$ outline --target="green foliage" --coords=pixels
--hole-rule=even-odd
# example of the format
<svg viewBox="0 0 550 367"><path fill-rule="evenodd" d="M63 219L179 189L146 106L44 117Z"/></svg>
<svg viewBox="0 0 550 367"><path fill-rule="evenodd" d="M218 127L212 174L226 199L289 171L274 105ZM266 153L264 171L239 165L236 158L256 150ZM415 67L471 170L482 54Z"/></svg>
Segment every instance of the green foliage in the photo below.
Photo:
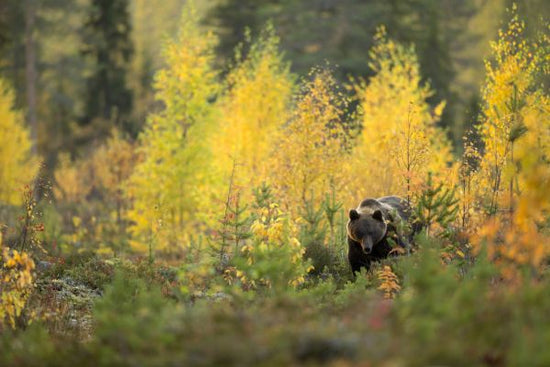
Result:
<svg viewBox="0 0 550 367"><path fill-rule="evenodd" d="M66 275L78 282L87 286L93 289L103 289L105 285L110 283L114 274L114 267L112 263L108 263L96 257L92 257L90 260L85 262L80 265L73 267L67 271Z"/></svg>
<svg viewBox="0 0 550 367"><path fill-rule="evenodd" d="M77 342L74 338L59 336L56 338L52 338L47 329L41 323L34 323L24 330L13 332L3 332L0 337L0 364L8 366L69 366L73 365L86 366L93 366L94 361L87 352L80 348Z"/></svg>
<svg viewBox="0 0 550 367"><path fill-rule="evenodd" d="M527 282L514 291L496 283L497 273L495 267L487 261L486 254L482 253L477 258L476 264L471 267L464 278L458 276L456 267L442 265L437 249L439 245L426 238L421 244L421 256L415 261L411 258L406 267L405 290L397 300L395 307L396 322L400 324L404 340L417 340L422 348L409 344L404 346L404 355L414 356L414 365L439 364L505 363L516 364L536 364L548 359L550 355L543 349L538 350L537 341L527 346L524 340L540 341L547 338L547 332L540 327L544 312L539 313L549 301L549 297L541 298L542 293L548 286L548 280L538 284Z"/></svg>
<svg viewBox="0 0 550 367"><path fill-rule="evenodd" d="M341 210L344 204L336 200L336 194L333 188L331 195L327 194L324 199L322 207L327 220L330 232L330 242L333 243L338 242L336 229L337 223L337 214L342 214ZM343 240L343 237L340 237L339 240Z"/></svg>
<svg viewBox="0 0 550 367"><path fill-rule="evenodd" d="M305 251L297 236L298 229L291 215L282 211L279 206L270 195L270 189L264 186L255 191L256 197L254 219L250 227L251 237L249 241L243 244L235 253L232 263L235 267L236 276L245 290L255 290L261 293L264 289L274 294L281 294L289 290L301 286L305 281L305 276L311 269L309 261L303 257Z"/></svg>
<svg viewBox="0 0 550 367"><path fill-rule="evenodd" d="M224 208L224 213L223 217L220 221L219 241L219 246L218 255L220 260L220 264L223 268L224 263L223 258L231 254L236 255L240 250L245 240L249 239L252 235L250 231L250 226L254 219L250 214L248 205L242 203L241 196L241 190L234 188L233 175L232 175ZM266 186L262 186L255 191L256 199L255 205L257 209L261 205L265 205L270 198L270 189Z"/></svg>
<svg viewBox="0 0 550 367"><path fill-rule="evenodd" d="M324 267L332 263L331 255L328 249L325 245L325 240L327 228L323 219L323 208L316 205L313 200L308 200L305 204L303 211L300 215L304 223L300 227L300 241L306 248L305 256L312 259L315 273L319 273L323 271Z"/></svg>
<svg viewBox="0 0 550 367"><path fill-rule="evenodd" d="M94 343L98 353L97 357L102 364L129 365L139 363L146 356L156 356L151 358L148 363L153 364L157 358L159 363L163 358L163 351L171 345L171 353L178 353L174 347L178 335L168 331L174 326L175 310L169 307L169 302L163 298L159 288L154 286L148 288L144 282L119 271L115 276L113 282L106 290L103 297L97 302L94 312L96 327Z"/></svg>
<svg viewBox="0 0 550 367"><path fill-rule="evenodd" d="M349 281L345 283L341 290L335 295L334 300L334 306L337 308L344 309L351 303L358 302L363 299L364 300L368 292L371 296L375 293L373 289L368 289L372 282L364 268L360 272L353 281Z"/></svg>
<svg viewBox="0 0 550 367"><path fill-rule="evenodd" d="M128 119L132 106L132 92L127 85L127 72L131 63L131 57L133 53L133 46L130 35L131 29L128 0L116 0L112 1L98 0L92 0L88 12L88 16L84 23L82 31L83 37L81 51L84 56L91 61L91 72L86 81L86 102L84 111L83 124L90 124L94 119L99 118L105 121L113 121L118 126L131 130Z"/></svg>
<svg viewBox="0 0 550 367"><path fill-rule="evenodd" d="M349 265L347 262L347 247L345 246L347 237L345 226L347 221L342 210L342 204L336 200L334 193L332 195L327 194L324 199L320 204L314 202L314 200L307 200L304 208L300 216L300 231L299 239L305 250L304 257L311 260L313 268L310 274L324 278L330 275L336 282L340 282L348 280L350 276Z"/></svg>
<svg viewBox="0 0 550 367"><path fill-rule="evenodd" d="M464 24L477 35L477 22L460 22L461 11L477 6L494 11L495 21L503 1L492 2L419 0L354 2L222 1L214 5L187 0L178 37L164 45L164 64L154 80L158 102L136 144L115 134L112 139L79 151L85 159L63 154L55 174L58 217L54 214L43 227L35 192L26 190L18 232L0 222L0 234L3 238L0 312L14 330L1 329L0 365L60 365L64 366L161 365L549 365L550 279L548 269L549 189L548 95L538 84L545 81L548 36L536 44L523 40L523 25L515 17L494 47L496 61L488 64L480 137L484 143L483 158L473 146L467 146L462 166L450 165L450 146L437 125L449 122L439 101L443 97L455 98L450 87L454 65L448 57L458 46L452 30ZM13 64L0 54L0 72L7 72L19 87L17 99L6 93L3 119L8 138L0 146L0 157L9 165L17 161L16 147L28 148L11 127L22 124L22 116L11 107L25 103L22 85L48 89L38 93L38 108L41 140L60 135L77 143L102 135L109 124L122 122L122 108L96 118L70 97L60 109L54 99L84 88L77 81L89 77L89 88L97 86L97 60L88 59L91 69L71 67L91 74L59 77L46 60L70 59L71 51L55 50L61 43L40 34L42 20L54 21L88 3L99 11L86 18L92 49L116 60L114 69L121 71L115 93L123 97L129 85L139 85L144 104L133 110L138 115L149 111L147 85L159 44L157 34L174 26L171 21L146 36L148 26L155 23L146 14L167 14L180 6L173 0L132 3L140 29L140 50L149 49L149 56L135 61L143 80L126 80L129 46L119 42L130 38L126 10L129 1L77 0L65 11L59 11L63 0L7 2L0 9L16 10L7 23L28 23L10 40L38 53L27 62L49 72L22 83L21 50L12 49ZM346 216L343 208L369 195L404 194L418 200L415 215L428 229L415 238L419 246L403 256L389 257L353 278L346 257ZM279 45L289 50L297 70L325 55L342 57L342 72L364 70L365 46L374 43L369 64L376 75L354 84L360 106L357 114L330 71L316 68L298 91ZM199 16L208 6L229 11L214 30L225 29L234 20L250 22L254 28L272 13L279 32L269 25L253 43L248 32L230 68L214 54L217 38ZM483 224L483 201L492 188L501 193L493 198L494 209L509 208L505 216L495 209L491 221ZM52 251L35 266L30 256L12 247L56 249L57 240L65 251ZM373 41L362 42L381 20L388 22L388 37L381 29ZM461 230L454 225L458 208L455 186L461 180ZM69 128L75 114L83 116L84 128ZM98 87L86 97L98 101L105 97ZM0 43L7 20L0 11ZM109 30L115 31L112 40L99 39ZM79 14L71 14L66 23L78 23ZM361 136L353 136L350 127L360 126ZM37 29L28 21L36 10ZM48 131L59 117L59 131ZM0 207L4 215L20 209ZM44 227L54 233L35 236ZM46 143L50 150L63 140ZM26 172L13 169L18 180Z"/></svg>
<svg viewBox="0 0 550 367"><path fill-rule="evenodd" d="M481 365L495 363L519 365L546 364L550 357L546 347L548 315L545 311L550 305L548 281L545 277L536 282L528 281L512 289L499 282L496 269L482 252L462 276L456 267L441 262L439 241L425 237L420 239L420 250L410 256L393 259L391 265L400 279L403 289L394 300L382 300L372 274L363 273L339 289L332 278L304 285L303 289L278 293L251 292L244 303L239 298L215 297L199 297L181 304L167 299L156 285L143 280L132 271L119 269L94 308L95 329L91 338L87 343L79 343L46 333L41 325L34 325L25 330L3 333L0 339L0 363L11 365L16 361L24 361L25 365L133 365L186 364L217 365L221 363L267 365L339 362L352 364L365 363L375 364L392 363L418 366L440 364ZM137 274L145 274L142 267Z"/></svg>
<svg viewBox="0 0 550 367"><path fill-rule="evenodd" d="M425 187L421 192L418 197L416 210L415 211L416 216L415 220L426 228L426 232L429 236L433 225L437 225L438 229L437 236L443 236L448 235L450 231L449 225L455 221L459 210L459 199L456 198L456 190L445 187L443 181L434 185L432 174L429 172Z"/></svg>

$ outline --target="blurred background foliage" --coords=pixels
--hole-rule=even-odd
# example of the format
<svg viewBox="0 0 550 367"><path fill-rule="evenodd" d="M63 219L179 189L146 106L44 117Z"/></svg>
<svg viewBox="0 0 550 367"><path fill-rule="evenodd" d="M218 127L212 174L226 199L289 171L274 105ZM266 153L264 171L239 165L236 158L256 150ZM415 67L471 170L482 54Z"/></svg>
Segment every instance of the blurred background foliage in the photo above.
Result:
<svg viewBox="0 0 550 367"><path fill-rule="evenodd" d="M161 51L166 40L177 35L181 11L185 2L180 0L158 1L127 0L105 1L80 0L74 1L52 0L4 0L0 20L0 74L15 91L15 106L27 110L27 121L33 129L38 151L44 156L52 170L59 151L68 151L73 156L86 154L90 142L106 138L114 125L134 137L143 127L147 114L156 107L152 86L154 74L164 65ZM385 24L389 37L405 45L415 44L422 81L429 81L434 91L428 102L433 106L445 100L447 105L438 125L446 128L459 151L463 133L472 125L478 110L480 84L483 80L483 59L489 55L489 41L495 38L501 22L506 19L505 9L511 6L511 1L458 0L356 1L244 1L218 0L196 2L197 18L203 26L219 35L215 62L225 72L230 71L223 66L233 59L235 46L243 40L247 28L254 34L258 34L270 20L281 42L281 48L294 73L305 76L313 66L320 65L327 60L336 66L335 77L344 83L350 77L369 77L374 73L367 65L367 53L372 46L377 27ZM542 19L547 18L549 10L543 0L521 1L518 12L527 25L526 35L531 36L546 29Z"/></svg>
<svg viewBox="0 0 550 367"><path fill-rule="evenodd" d="M371 1L205 0L3 0L0 5L0 365L283 365L332 363L338 365L547 365L550 238L550 191L549 6L543 0L441 0ZM369 271L353 277L346 259L347 210L366 197L398 195L408 199L425 226L405 255L384 260Z"/></svg>

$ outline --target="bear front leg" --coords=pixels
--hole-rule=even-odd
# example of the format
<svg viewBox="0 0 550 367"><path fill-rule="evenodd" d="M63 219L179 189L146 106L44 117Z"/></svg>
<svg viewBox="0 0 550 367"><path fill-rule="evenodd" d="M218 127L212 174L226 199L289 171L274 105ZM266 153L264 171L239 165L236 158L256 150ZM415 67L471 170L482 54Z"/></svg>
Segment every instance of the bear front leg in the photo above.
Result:
<svg viewBox="0 0 550 367"><path fill-rule="evenodd" d="M354 277L354 279L363 267L369 272L371 262L367 255L363 253L360 243L357 242L348 237L348 260Z"/></svg>

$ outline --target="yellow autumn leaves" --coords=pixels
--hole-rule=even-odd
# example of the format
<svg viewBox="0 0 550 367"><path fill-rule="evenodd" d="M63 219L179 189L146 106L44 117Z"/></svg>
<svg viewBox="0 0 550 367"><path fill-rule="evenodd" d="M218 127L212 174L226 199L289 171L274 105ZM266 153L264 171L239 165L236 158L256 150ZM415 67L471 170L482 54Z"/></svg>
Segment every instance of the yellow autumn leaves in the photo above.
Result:
<svg viewBox="0 0 550 367"><path fill-rule="evenodd" d="M428 84L422 83L418 60L413 46L404 46L388 38L384 28L380 28L375 37L377 42L369 54L371 60L369 64L375 75L367 80L360 80L354 83L353 88L357 95L360 104L359 115L362 129L352 157L355 167L366 178L360 182L354 180L352 193L356 195L363 191L374 197L392 194L408 197L414 192L418 192L422 183L426 180L428 171L435 172L444 177L452 157L450 144L443 130L435 126L441 116L444 105L444 101L433 109L426 100L434 94Z"/></svg>
<svg viewBox="0 0 550 367"><path fill-rule="evenodd" d="M242 267L248 271L239 271L241 282L250 283L254 285L263 284L269 287L284 287L288 285L296 287L305 281L304 275L311 269L307 262L304 262L303 257L305 250L301 245L298 239L298 227L289 215L284 213L276 203L270 203L266 206L258 209L258 217L251 226L252 241L241 247L241 252L250 267ZM262 263L259 268L266 267L271 268L274 257L276 262L280 262L278 268L284 275L281 279L273 276L273 271L264 271L269 277L262 276L255 265Z"/></svg>
<svg viewBox="0 0 550 367"><path fill-rule="evenodd" d="M389 299L394 298L397 293L402 289L399 283L399 279L396 274L394 274L390 266L384 265L381 270L377 271L376 275L381 284L379 286L377 289L383 292L384 298Z"/></svg>
<svg viewBox="0 0 550 367"><path fill-rule="evenodd" d="M23 196L21 188L29 184L34 179L39 167L37 159L31 155L31 142L28 131L24 124L23 116L21 112L14 110L14 94L4 80L0 77L0 205L17 205L22 202ZM21 314L26 305L34 285L32 272L35 266L34 262L28 254L14 249L10 250L3 242L2 231L0 231L0 328L1 331L5 326L15 328L17 319Z"/></svg>
<svg viewBox="0 0 550 367"><path fill-rule="evenodd" d="M489 217L474 238L474 242L480 246L485 244L490 258L501 265L502 273L505 279L517 278L519 270L517 266L528 266L534 275L542 270L543 261L549 254L549 236L540 231L540 226L545 223L550 205L550 106L548 96L536 77L548 76L549 40L547 35L542 35L537 41L527 41L524 36L525 25L514 15L507 27L499 32L499 39L491 45L494 58L493 62L486 62L486 83L483 93L483 118L479 129L484 145L484 151L480 157L480 169L475 179L480 205L488 211Z"/></svg>
<svg viewBox="0 0 550 367"><path fill-rule="evenodd" d="M14 93L4 80L0 77L0 192L0 203L14 204L16 205L21 203L21 189L25 184L29 184L38 171L39 166L37 159L31 156L31 142L28 129L25 127L22 113L14 109Z"/></svg>
<svg viewBox="0 0 550 367"><path fill-rule="evenodd" d="M211 136L215 127L213 123L215 110L211 100L215 99L220 88L217 78L218 72L214 69L216 38L211 32L202 32L195 9L190 1L183 14L177 39L166 42L163 54L167 66L157 73L154 84L156 91L155 98L162 107L159 112L151 114L139 139L138 155L143 159L135 166L125 188L125 192L132 205L126 214L131 224L132 246L135 250L143 251L154 242L155 249L160 251L180 249L190 240L190 233L201 228L201 215L209 211L210 191L216 191L215 185L220 183L212 166L212 151Z"/></svg>
<svg viewBox="0 0 550 367"><path fill-rule="evenodd" d="M15 329L16 320L21 314L26 305L34 285L33 281L33 271L35 266L34 262L27 253L9 249L2 244L2 237L0 233L0 248L2 251L0 261L0 331L4 324Z"/></svg>
<svg viewBox="0 0 550 367"><path fill-rule="evenodd" d="M273 151L273 145L277 140L281 123L288 119L290 101L294 86L288 63L284 61L278 49L279 42L272 27L267 27L256 42L252 42L250 34L246 34L246 46L251 48L245 57L239 50L235 66L226 79L227 90L220 99L219 128L212 141L214 155L211 163L223 177L229 177L234 161L237 165L234 180L239 184L255 188L270 175L268 160Z"/></svg>
<svg viewBox="0 0 550 367"><path fill-rule="evenodd" d="M414 50L390 41L381 30L371 55L374 78L352 84L361 107L358 117L349 115L349 98L344 94L328 68L316 68L297 85L279 49L279 40L269 25L255 42L247 35L245 43L238 49L235 63L223 83L217 83L213 54L216 41L211 33L197 34L200 27L184 16L179 41L169 43L166 50L167 67L157 77L157 97L165 106L161 112L151 116L141 138L143 161L137 165L127 189L134 206L129 212L135 248L143 247L152 237L151 224L161 217L165 227L155 235L157 249L171 251L186 245L196 229L212 226L220 215L229 176L245 194L264 182L274 188L280 207L298 217L308 202L321 203L328 193L334 193L336 201L351 203L363 197L398 193L404 195L420 186L429 170L444 172L450 157L450 146L442 131L435 126L443 107L430 108L426 100L433 92L422 82Z"/></svg>
<svg viewBox="0 0 550 367"><path fill-rule="evenodd" d="M113 138L106 148L92 158L102 164L91 165L102 187L114 187L106 193L120 201L117 212L128 225L131 246L134 251L185 252L197 237L214 232L223 213L226 193L231 184L244 204L252 202L252 189L264 183L272 189L279 209L290 226L299 226L299 221L309 203L319 205L328 196L347 207L355 206L363 197L396 194L413 199L425 189L429 172L448 189L458 185L459 219L452 225L474 244L488 243L490 256L497 261L526 264L539 268L548 251L544 245L548 239L538 231L550 206L549 191L550 124L548 94L537 84L541 74L548 76L548 38L532 42L523 37L523 24L515 17L493 45L493 60L486 63L487 76L483 92L482 116L476 131L481 147L474 141L468 143L462 160L454 158L445 131L438 126L446 103L433 106L427 103L434 93L429 84L423 81L414 47L397 43L380 27L368 56L372 76L340 84L333 78L329 67L316 69L298 81L279 49L279 39L270 25L254 41L248 33L231 65L220 65L215 56L216 36L202 28L190 4L184 13L178 38L166 43L163 54L165 66L154 79L159 110L150 115L137 143L136 154L122 154L134 150L134 145L125 145ZM77 201L88 186L81 180L83 168L73 165L63 156L56 177L59 184L58 196ZM258 245L263 247L261 238L276 238L283 220L267 224L258 219L252 229ZM120 161L129 166L119 171L99 168Z"/></svg>
<svg viewBox="0 0 550 367"><path fill-rule="evenodd" d="M297 214L304 210L307 202L321 203L327 193L334 192L341 198L344 185L350 179L346 164L346 155L347 137L341 122L345 112L346 102L344 97L336 92L336 82L330 73L326 70L314 70L311 76L312 80L304 83L302 89L298 95L295 106L287 125L281 127L280 138L275 145L275 150L272 154L269 161L270 172L269 181L275 188L285 209Z"/></svg>

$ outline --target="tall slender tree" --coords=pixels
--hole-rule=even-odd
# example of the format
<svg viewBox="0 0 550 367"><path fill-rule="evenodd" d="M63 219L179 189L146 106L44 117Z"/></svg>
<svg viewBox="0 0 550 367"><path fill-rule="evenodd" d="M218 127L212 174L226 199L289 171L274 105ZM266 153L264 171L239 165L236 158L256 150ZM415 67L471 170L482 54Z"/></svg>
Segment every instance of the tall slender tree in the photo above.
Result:
<svg viewBox="0 0 550 367"><path fill-rule="evenodd" d="M36 5L35 0L25 0L25 73L27 101L27 122L30 128L32 144L32 150L35 155L37 151L37 133L38 129L37 106L37 83L36 48L34 35L36 18Z"/></svg>
<svg viewBox="0 0 550 367"><path fill-rule="evenodd" d="M131 29L128 0L92 0L87 18L83 28L83 43L81 51L91 64L91 71L86 82L84 115L81 120L81 125L88 125L95 119L113 122L126 130L132 130L129 121L129 114L132 108L132 93L128 87L126 81L131 59L133 52L133 46L130 35Z"/></svg>
<svg viewBox="0 0 550 367"><path fill-rule="evenodd" d="M253 43L248 33L245 42L237 50L248 49L248 54L237 51L236 65L226 78L228 90L221 100L222 121L213 145L217 164L224 176L229 176L234 162L239 164L234 178L236 182L256 186L266 179L269 170L264 163L271 152L273 144L277 138L278 131L289 117L289 108L293 86L293 78L289 72L290 65L284 59L279 50L279 40L270 24L261 33Z"/></svg>
<svg viewBox="0 0 550 367"><path fill-rule="evenodd" d="M355 86L359 104L359 114L362 130L353 154L356 166L355 171L367 172L370 179L366 182L361 182L358 187L350 186L357 197L364 190L378 196L394 193L407 197L413 196L421 186L427 171L444 172L450 158L449 145L442 130L435 126L441 116L445 103L432 108L427 101L434 93L429 83L422 83L419 61L413 46L405 46L387 37L384 27L380 29L375 38L376 43L369 53L370 61L369 65L375 75L367 80L361 80Z"/></svg>
<svg viewBox="0 0 550 367"><path fill-rule="evenodd" d="M213 102L219 89L216 72L213 67L215 58L214 49L217 42L216 36L200 27L198 15L193 1L189 1L183 11L178 37L166 43L163 53L166 66L155 75L155 99L164 106L161 110L150 115L139 138L140 144L138 151L144 158L135 168L127 186L127 195L134 203L127 216L134 223L130 228L133 238L132 247L137 250L151 248L154 240L156 251L173 251L186 245L198 224L197 214L209 210L204 198L208 197L212 184L211 149L208 138L214 128ZM162 228L156 226L162 222Z"/></svg>

